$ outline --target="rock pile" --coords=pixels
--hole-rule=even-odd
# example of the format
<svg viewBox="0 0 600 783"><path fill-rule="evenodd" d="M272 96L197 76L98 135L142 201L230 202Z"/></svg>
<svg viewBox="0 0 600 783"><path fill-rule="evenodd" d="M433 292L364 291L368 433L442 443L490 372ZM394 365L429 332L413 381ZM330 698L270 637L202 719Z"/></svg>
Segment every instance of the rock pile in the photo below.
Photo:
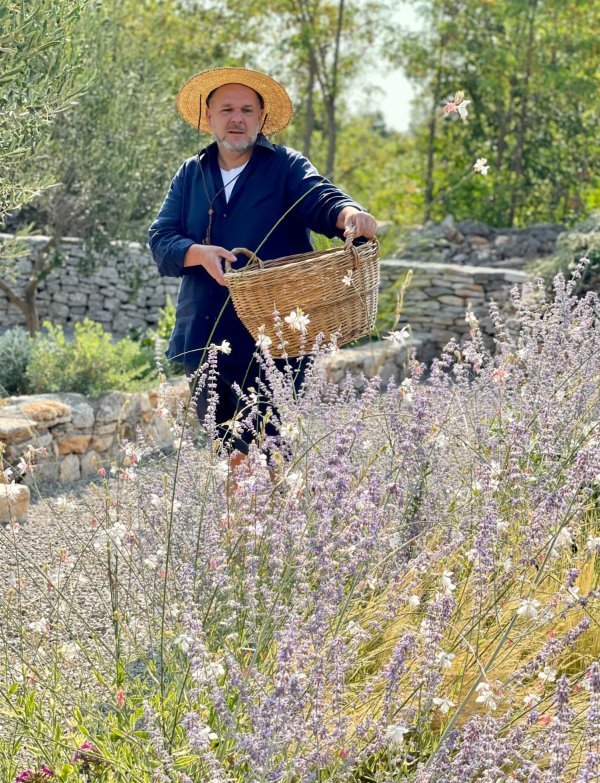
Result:
<svg viewBox="0 0 600 783"><path fill-rule="evenodd" d="M450 214L440 223L430 222L409 234L403 247L398 250L395 256L404 260L445 263L473 266L480 266L510 269L522 269L527 262L548 256L555 252L557 237L565 230L563 225L548 223L536 224L525 228L497 229L480 222L472 220L464 220L456 222Z"/></svg>

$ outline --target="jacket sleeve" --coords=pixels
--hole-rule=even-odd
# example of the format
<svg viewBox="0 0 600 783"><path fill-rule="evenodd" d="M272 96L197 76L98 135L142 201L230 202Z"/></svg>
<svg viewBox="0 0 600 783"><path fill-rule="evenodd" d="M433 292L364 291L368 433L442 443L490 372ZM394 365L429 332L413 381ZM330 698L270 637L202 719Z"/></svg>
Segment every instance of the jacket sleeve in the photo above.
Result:
<svg viewBox="0 0 600 783"><path fill-rule="evenodd" d="M300 153L290 150L289 169L287 180L287 189L290 205L295 204L291 213L290 217L302 220L304 224L314 232L330 237L343 237L343 230L337 229L336 222L340 211L347 206L352 206L363 212L364 208L335 186L326 178L320 175L311 162Z"/></svg>
<svg viewBox="0 0 600 783"><path fill-rule="evenodd" d="M161 276L170 276L177 277L183 275L184 268L183 264L185 254L194 241L183 234L182 214L185 171L185 163L178 171L172 181L169 190L156 218L149 229L149 245Z"/></svg>

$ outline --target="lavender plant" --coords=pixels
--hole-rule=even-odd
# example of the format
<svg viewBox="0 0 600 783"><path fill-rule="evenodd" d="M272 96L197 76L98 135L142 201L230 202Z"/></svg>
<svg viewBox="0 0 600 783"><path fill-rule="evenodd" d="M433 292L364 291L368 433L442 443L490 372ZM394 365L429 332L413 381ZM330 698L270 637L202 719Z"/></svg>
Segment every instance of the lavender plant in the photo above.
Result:
<svg viewBox="0 0 600 783"><path fill-rule="evenodd" d="M5 736L20 738L14 752L4 751L6 778L16 777L16 764L47 764L66 780L82 780L82 768L65 760L85 741L92 742L104 764L85 772L108 780L313 781L588 781L598 774L599 627L600 305L597 295L574 296L575 281L557 277L552 301L540 283L512 293L520 327L510 330L492 305L497 340L493 352L486 348L474 315L467 314L471 337L461 345L451 343L429 369L413 359L401 384L365 380L360 393L350 378L340 387L325 382L318 356L336 347L317 346L300 396L294 393L291 368L279 372L259 335L260 377L242 399L233 428L250 428L258 441L234 476L220 451L196 447L184 405L171 421L178 438L177 454L163 465L130 444L90 505L91 525L79 553L66 553L63 576L44 574L60 612L43 606L33 628L19 621L19 576L3 601L18 633L4 633L6 670L3 675ZM73 587L87 572L109 617L102 636L92 628L84 643L73 640L82 678L76 688L66 675L65 652L54 637L67 618L87 619ZM276 436L256 427L257 398L267 395ZM211 348L200 381L212 386L220 352L234 346ZM19 553L18 531L10 530L4 538ZM294 319L278 319L282 343ZM204 423L216 437L213 414ZM43 646L55 652L41 661Z"/></svg>

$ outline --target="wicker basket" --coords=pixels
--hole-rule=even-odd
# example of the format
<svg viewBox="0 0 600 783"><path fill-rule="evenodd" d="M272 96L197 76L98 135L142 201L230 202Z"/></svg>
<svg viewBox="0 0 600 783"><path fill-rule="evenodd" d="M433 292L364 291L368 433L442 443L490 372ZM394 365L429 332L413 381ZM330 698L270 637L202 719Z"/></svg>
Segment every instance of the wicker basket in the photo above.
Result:
<svg viewBox="0 0 600 783"><path fill-rule="evenodd" d="M318 334L322 332L327 340L336 332L338 345L343 345L370 333L374 327L378 301L379 271L378 244L375 239L355 247L350 236L343 247L284 257L264 263L248 250L239 247L233 250L234 254L246 254L251 260L242 270L233 270L227 261L225 276L236 313L255 339L261 330L273 340L268 349L273 357L279 358L283 355L294 357L311 351ZM304 332L293 328L284 318L299 310L310 319ZM281 331L286 342L284 350L280 348L281 339L276 333L273 317L276 309L282 321Z"/></svg>

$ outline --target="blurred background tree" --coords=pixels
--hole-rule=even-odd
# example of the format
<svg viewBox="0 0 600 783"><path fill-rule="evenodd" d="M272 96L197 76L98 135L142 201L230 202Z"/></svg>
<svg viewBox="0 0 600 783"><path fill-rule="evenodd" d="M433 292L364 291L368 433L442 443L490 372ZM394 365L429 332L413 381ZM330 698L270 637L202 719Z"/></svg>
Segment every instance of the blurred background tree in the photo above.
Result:
<svg viewBox="0 0 600 783"><path fill-rule="evenodd" d="M600 150L597 130L600 118L600 46L597 32L600 21L600 4L595 0L506 0L500 3L493 0L420 0L416 3L426 21L424 34L401 33L389 40L392 55L419 87L419 113L414 127L423 167L425 216L440 217L450 212L459 217L472 217L500 227L546 221L572 222L598 205ZM467 128L456 114L443 118L439 110L460 88L471 102ZM477 157L486 157L491 167L489 178L465 177Z"/></svg>
<svg viewBox="0 0 600 783"><path fill-rule="evenodd" d="M392 0L221 0L11 0L4 0L0 17L3 57L1 140L2 207L8 231L28 226L57 238L66 234L79 236L98 248L112 239L143 240L179 163L209 141L179 119L173 103L180 84L203 68L240 64L266 70L288 86L296 109L294 121L276 140L307 152L316 165L382 219L401 227L453 213L456 218L473 217L497 226L552 220L572 224L600 205L598 124L600 51L596 31L600 22L599 0L457 0L413 0L423 19L422 32L407 32L393 14ZM378 61L380 70L401 64L418 89L411 128L405 132L392 131L365 95L369 88L366 76ZM470 101L468 123L441 114L442 107L460 88ZM476 157L488 158L489 176L471 176ZM384 252L393 249L394 233L384 240Z"/></svg>

